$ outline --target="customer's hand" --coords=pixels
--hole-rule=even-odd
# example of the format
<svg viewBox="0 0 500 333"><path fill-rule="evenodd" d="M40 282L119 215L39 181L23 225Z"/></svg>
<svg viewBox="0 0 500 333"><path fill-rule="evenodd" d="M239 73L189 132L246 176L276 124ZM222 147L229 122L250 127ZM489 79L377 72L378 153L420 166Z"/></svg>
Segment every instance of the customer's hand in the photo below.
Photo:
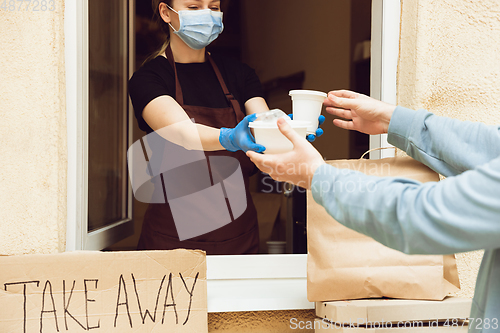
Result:
<svg viewBox="0 0 500 333"><path fill-rule="evenodd" d="M293 143L294 147L292 151L283 154L267 155L260 154L250 151L247 152L247 156L253 161L260 170L268 174L274 179L278 181L284 181L309 189L314 173L319 166L325 163L321 155L307 140L296 133L284 119L278 119L278 126L281 132Z"/></svg>
<svg viewBox="0 0 500 333"><path fill-rule="evenodd" d="M396 106L379 101L365 95L346 90L330 91L324 102L327 112L336 116L343 118L348 120L335 119L333 122L338 127L350 130L356 130L371 135L387 133L391 117L396 107Z"/></svg>

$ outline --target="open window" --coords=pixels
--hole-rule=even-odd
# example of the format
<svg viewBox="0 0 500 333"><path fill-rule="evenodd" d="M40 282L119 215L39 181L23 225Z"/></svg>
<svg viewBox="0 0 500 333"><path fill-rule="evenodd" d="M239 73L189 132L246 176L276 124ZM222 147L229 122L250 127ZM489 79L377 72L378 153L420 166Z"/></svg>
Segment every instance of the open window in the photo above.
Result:
<svg viewBox="0 0 500 333"><path fill-rule="evenodd" d="M68 183L68 213L67 250L103 249L114 243L114 250L133 249L137 241L145 206L133 201L128 181L123 180L124 157L105 153L96 158L91 151L111 138L120 137L110 146L105 146L103 150L129 146L143 135L135 124L123 84L150 52L158 47L161 40L150 34L141 34L140 29L149 29L151 14L143 5L150 6L150 1L141 2L110 0L98 6L109 6L114 26L100 32L102 37L107 33L116 43L102 44L102 40L95 45L89 40L93 35L89 22L96 22L91 5L100 0L77 0L66 4L65 13L69 158ZM400 0L324 0L305 3L297 0L227 0L224 20L226 30L212 47L233 55L255 68L265 86L269 87L269 105L290 112L292 107L286 92L300 82L301 88L325 91L346 88L362 92L391 103L396 103L396 75L399 47ZM227 256L208 256L208 308L212 312L305 309L315 307L306 299L306 264L305 243L297 251L292 247L283 255ZM325 135L314 144L326 158L357 158L361 151L388 145L385 136L355 136L326 124ZM92 122L100 120L100 113L91 113L111 106L115 108L116 132L102 133L106 127L94 128ZM93 64L89 54L93 54L95 46L113 48L101 54L121 58L119 62ZM301 224L292 214L289 222L304 239L305 223ZM102 95L109 86L115 87L114 103ZM389 152L373 153L371 158L388 157ZM116 242L130 235L134 222L135 234L116 245ZM368 33L363 29L355 29L368 25ZM277 233L288 240L286 233ZM103 171L109 164L111 172ZM114 205L104 204L107 200Z"/></svg>
<svg viewBox="0 0 500 333"><path fill-rule="evenodd" d="M132 141L132 110L129 105L127 93L127 83L133 68L133 38L130 38L133 25L133 1L111 0L82 0L68 3L66 7L66 29L68 143L69 147L67 250L100 250L134 233L132 217L132 193L128 178L126 159L126 152Z"/></svg>

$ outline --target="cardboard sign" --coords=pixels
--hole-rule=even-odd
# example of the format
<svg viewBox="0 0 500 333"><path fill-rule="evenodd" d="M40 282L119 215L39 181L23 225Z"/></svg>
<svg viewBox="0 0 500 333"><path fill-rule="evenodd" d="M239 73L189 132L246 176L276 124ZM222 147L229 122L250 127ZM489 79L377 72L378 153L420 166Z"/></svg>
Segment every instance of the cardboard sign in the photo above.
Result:
<svg viewBox="0 0 500 333"><path fill-rule="evenodd" d="M200 251L176 250L170 251L116 252L73 252L51 255L0 256L0 333L32 333L82 332L86 331L99 332L208 332L207 317L206 261L205 253Z"/></svg>

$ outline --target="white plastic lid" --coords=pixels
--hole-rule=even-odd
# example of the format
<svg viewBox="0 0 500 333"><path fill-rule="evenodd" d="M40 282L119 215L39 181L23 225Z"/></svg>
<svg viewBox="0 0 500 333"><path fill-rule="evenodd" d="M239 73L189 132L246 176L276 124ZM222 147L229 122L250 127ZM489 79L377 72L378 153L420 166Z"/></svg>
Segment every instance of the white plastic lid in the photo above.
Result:
<svg viewBox="0 0 500 333"><path fill-rule="evenodd" d="M326 98L327 96L327 94L323 92L318 91L306 90L293 90L289 91L289 96L296 95L309 95L320 96Z"/></svg>
<svg viewBox="0 0 500 333"><path fill-rule="evenodd" d="M276 122L277 120L278 119L283 117L287 120L286 118L290 119L282 110L278 109L273 109L265 112L257 113L257 117L255 121Z"/></svg>
<svg viewBox="0 0 500 333"><path fill-rule="evenodd" d="M256 121L252 122L250 122L248 126L251 128L273 128L277 129L278 127L277 122ZM288 124L293 128L306 128L311 125L309 121L288 120L287 119Z"/></svg>

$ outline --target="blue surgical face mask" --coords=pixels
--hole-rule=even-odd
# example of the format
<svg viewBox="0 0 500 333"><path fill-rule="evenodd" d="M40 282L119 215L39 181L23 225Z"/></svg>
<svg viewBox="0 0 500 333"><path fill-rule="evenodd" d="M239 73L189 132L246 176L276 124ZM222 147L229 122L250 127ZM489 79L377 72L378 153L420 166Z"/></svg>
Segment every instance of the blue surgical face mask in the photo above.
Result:
<svg viewBox="0 0 500 333"><path fill-rule="evenodd" d="M223 30L223 26L222 19L223 13L209 9L199 10L182 10L178 12L167 5L170 9L179 15L180 26L177 32L169 22L169 24L172 28L174 33L190 47L196 50L202 49L216 39Z"/></svg>

